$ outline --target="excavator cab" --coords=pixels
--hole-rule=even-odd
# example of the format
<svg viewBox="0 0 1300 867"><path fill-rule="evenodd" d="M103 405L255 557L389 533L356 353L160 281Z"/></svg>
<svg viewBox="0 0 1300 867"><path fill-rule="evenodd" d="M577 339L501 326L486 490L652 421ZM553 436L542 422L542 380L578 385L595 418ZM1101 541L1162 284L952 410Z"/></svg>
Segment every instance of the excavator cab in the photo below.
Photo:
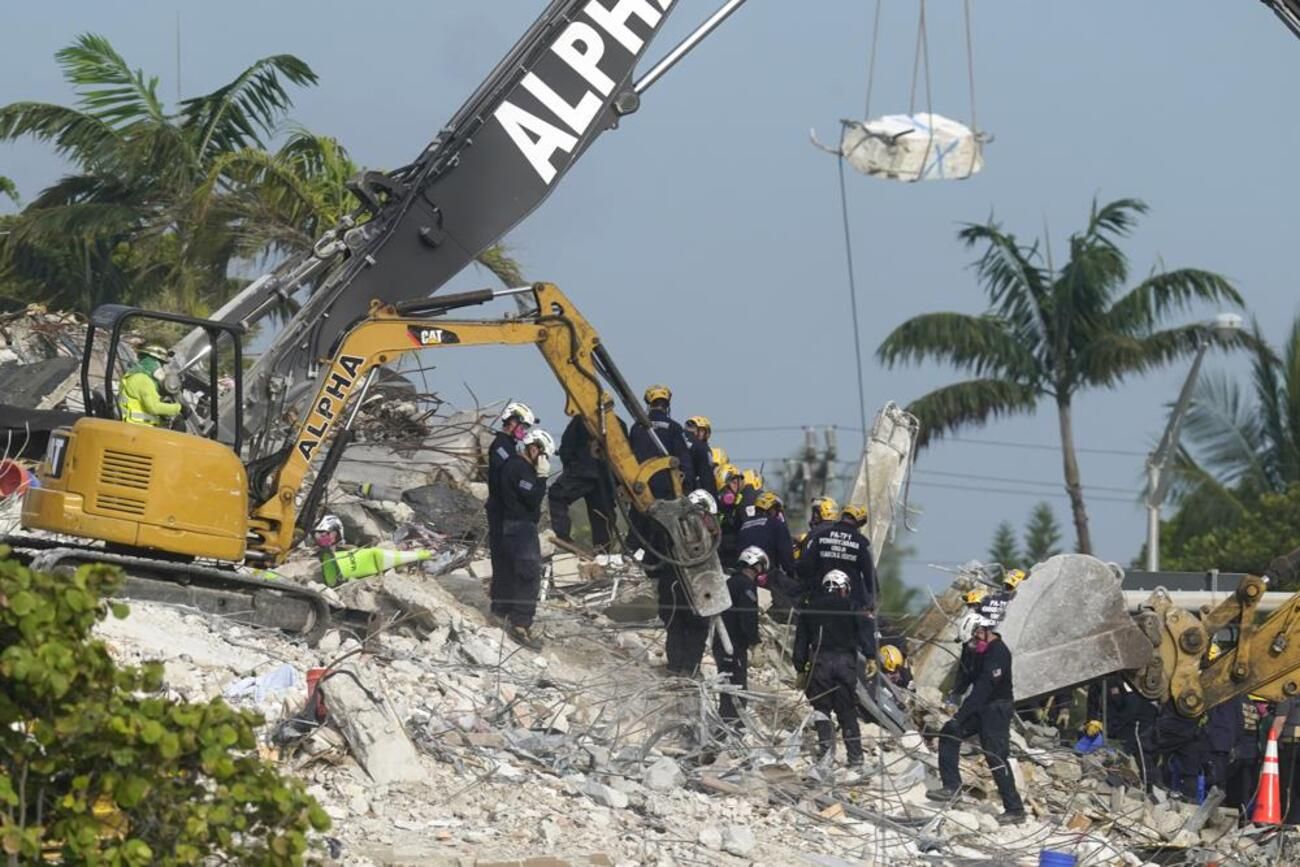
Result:
<svg viewBox="0 0 1300 867"><path fill-rule="evenodd" d="M68 427L53 431L34 486L24 495L22 527L98 540L116 549L237 562L244 558L247 531L248 491L246 472L239 458L240 437L241 327L119 305L103 305L92 314L82 358L81 383L87 415ZM167 344L188 329L199 328L207 339L188 359L168 359L162 389L194 411L182 431L121 420L117 397L121 377L129 368L124 334L140 333ZM236 391L233 425L216 424L223 383Z"/></svg>

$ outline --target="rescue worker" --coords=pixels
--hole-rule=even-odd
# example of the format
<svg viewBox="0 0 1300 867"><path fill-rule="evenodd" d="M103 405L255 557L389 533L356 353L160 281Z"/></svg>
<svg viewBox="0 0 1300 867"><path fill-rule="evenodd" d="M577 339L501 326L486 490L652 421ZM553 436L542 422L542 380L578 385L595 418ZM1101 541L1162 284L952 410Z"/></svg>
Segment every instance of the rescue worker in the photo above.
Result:
<svg viewBox="0 0 1300 867"><path fill-rule="evenodd" d="M759 547L747 547L739 554L737 567L728 578L727 584L732 606L720 615L732 646L732 652L727 654L719 636L714 638L712 650L719 674L726 676L732 684L743 690L747 688L748 655L750 647L757 645L760 641L757 588L770 567L770 562L765 552ZM738 706L743 704L743 699L725 692L719 694L719 714L724 721L735 726L740 726Z"/></svg>
<svg viewBox="0 0 1300 867"><path fill-rule="evenodd" d="M979 735L981 749L995 781L1004 809L997 822L1004 825L1025 822L1026 814L1009 765L1010 727L1013 710L1012 654L989 618L980 618L972 635L971 648L976 658L975 670L970 691L952 719L940 731L939 762L942 787L926 794L932 800L950 802L959 795L961 783L959 760L962 741L974 735Z"/></svg>
<svg viewBox="0 0 1300 867"><path fill-rule="evenodd" d="M664 455L656 443L656 438L669 456L677 458L680 470L688 483L694 476L693 459L682 426L670 417L671 389L661 385L651 385L644 394L650 428L638 421L632 426L630 437L631 447L638 461L644 462ZM649 482L650 491L656 499L672 499L674 495L671 474L667 471L662 471L652 476ZM692 489L688 484L686 490Z"/></svg>
<svg viewBox="0 0 1300 867"><path fill-rule="evenodd" d="M739 468L732 464L723 466L720 474L723 478L723 483L718 492L717 498L719 522L721 534L718 554L723 568L728 569L734 567L739 548L736 541L740 522L740 492L743 476Z"/></svg>
<svg viewBox="0 0 1300 867"><path fill-rule="evenodd" d="M736 544L741 551L754 545L764 550L774 568L791 578L795 577L793 545L788 526L780 515L780 498L772 491L764 491L754 502L754 516L740 520Z"/></svg>
<svg viewBox="0 0 1300 867"><path fill-rule="evenodd" d="M1230 774L1231 753L1238 740L1243 727L1243 718L1237 702L1225 702L1210 709L1205 716L1205 736L1206 756L1204 762L1206 791L1215 786L1226 793ZM1222 655L1222 647L1216 642L1212 641L1202 666L1207 668Z"/></svg>
<svg viewBox="0 0 1300 867"><path fill-rule="evenodd" d="M1199 778L1203 772L1203 767L1207 754L1207 744L1201 719L1185 717L1179 713L1172 702L1166 702L1160 709L1157 716L1155 734L1158 759L1164 785L1172 792L1189 802L1195 802Z"/></svg>
<svg viewBox="0 0 1300 867"><path fill-rule="evenodd" d="M886 644L881 647L880 654L881 667L887 680L897 687L904 689L910 689L913 679L912 674L901 649L894 644Z"/></svg>
<svg viewBox="0 0 1300 867"><path fill-rule="evenodd" d="M715 494L719 491L722 485L722 480L718 478L718 470L730 463L729 455L725 449L720 446L712 446L710 449L710 463L714 470L716 483L715 488Z"/></svg>
<svg viewBox="0 0 1300 867"><path fill-rule="evenodd" d="M850 579L850 599L860 616L867 621L866 628L871 641L870 651L866 655L868 662L868 674L875 674L876 654L875 642L876 626L874 614L877 598L876 574L869 541L859 530L867 522L867 511L865 507L849 504L841 509L839 520L811 535L806 548L806 556L801 559L800 568L803 572L800 577L805 590L816 587L830 570L844 571Z"/></svg>
<svg viewBox="0 0 1300 867"><path fill-rule="evenodd" d="M834 732L830 714L838 720L849 767L861 767L863 760L856 695L861 662L873 653L874 637L867 634L867 622L859 616L851 596L851 580L843 570L832 569L822 577L819 590L801 611L796 631L793 660L800 682L815 711L814 723L818 741L818 760L834 755Z"/></svg>
<svg viewBox="0 0 1300 867"><path fill-rule="evenodd" d="M683 486L688 490L704 489L716 495L717 491L711 448L708 441L711 434L711 422L706 416L695 416L687 419L684 428L693 464Z"/></svg>
<svg viewBox="0 0 1300 867"><path fill-rule="evenodd" d="M501 469L498 492L501 503L501 541L508 564L508 581L496 584L497 596L492 600L494 607L504 613L507 634L518 643L535 650L541 647L541 641L532 631L541 579L541 551L537 528L541 515L541 506L546 494L546 480L550 472L550 457L554 454L555 445L551 435L539 428L532 428L518 443L516 452Z"/></svg>
<svg viewBox="0 0 1300 867"><path fill-rule="evenodd" d="M1229 782L1225 802L1226 806L1245 810L1250 803L1257 788L1263 750L1261 743L1264 739L1264 728L1260 723L1271 714L1270 703L1261 696L1252 694L1243 697L1234 704L1241 718L1237 739L1232 751Z"/></svg>
<svg viewBox="0 0 1300 867"><path fill-rule="evenodd" d="M614 536L615 508L615 494L611 476L596 439L592 437L581 416L574 416L561 436L558 453L562 463L562 472L558 479L548 487L548 501L552 528L559 541L572 543L572 524L569 512L571 504L579 499L584 499L591 529L592 546L598 558L605 557L604 562L609 562L610 541Z"/></svg>
<svg viewBox="0 0 1300 867"><path fill-rule="evenodd" d="M764 489L763 476L758 472L751 469L744 469L742 477L742 482L740 488L740 496L739 505L747 517L753 514L749 511L752 507L754 502Z"/></svg>
<svg viewBox="0 0 1300 867"><path fill-rule="evenodd" d="M487 475L488 495L485 506L488 528L488 540L491 563L491 577L489 587L489 597L492 601L490 614L503 618L506 612L498 606L495 600L505 597L500 585L509 581L509 560L505 555L501 537L503 504L500 494L500 476L502 468L517 452L517 444L539 420L526 404L512 401L505 406L497 421L498 430L488 448Z"/></svg>
<svg viewBox="0 0 1300 867"><path fill-rule="evenodd" d="M139 350L137 362L125 373L120 382L117 400L121 420L130 423L164 428L171 419L179 415L186 419L191 415L190 410L177 402L165 400L160 393L159 386L163 379L163 368L168 356L168 350L156 344L150 344Z"/></svg>

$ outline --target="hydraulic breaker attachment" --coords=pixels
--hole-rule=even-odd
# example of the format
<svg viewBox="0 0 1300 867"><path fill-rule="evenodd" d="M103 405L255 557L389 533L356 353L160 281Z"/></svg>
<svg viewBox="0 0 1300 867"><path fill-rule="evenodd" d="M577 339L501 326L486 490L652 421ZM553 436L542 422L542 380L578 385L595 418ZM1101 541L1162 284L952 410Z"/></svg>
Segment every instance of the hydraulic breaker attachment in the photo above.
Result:
<svg viewBox="0 0 1300 867"><path fill-rule="evenodd" d="M666 530L671 541L671 556L675 560L674 565L688 593L690 602L696 614L707 617L722 613L730 607L730 597L726 587L726 580L717 553L716 524L711 525L712 517L683 498L656 501L648 508L649 516Z"/></svg>

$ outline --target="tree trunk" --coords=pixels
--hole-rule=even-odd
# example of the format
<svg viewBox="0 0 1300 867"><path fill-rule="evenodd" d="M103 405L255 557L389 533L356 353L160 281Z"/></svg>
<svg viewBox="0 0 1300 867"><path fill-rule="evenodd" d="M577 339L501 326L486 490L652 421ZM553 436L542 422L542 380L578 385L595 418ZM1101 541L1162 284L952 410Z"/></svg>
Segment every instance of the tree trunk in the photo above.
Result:
<svg viewBox="0 0 1300 867"><path fill-rule="evenodd" d="M1064 474L1067 492L1070 498L1077 539L1076 549L1079 553L1092 554L1092 548L1088 520L1073 437L1071 405L1068 398L1057 400Z"/></svg>

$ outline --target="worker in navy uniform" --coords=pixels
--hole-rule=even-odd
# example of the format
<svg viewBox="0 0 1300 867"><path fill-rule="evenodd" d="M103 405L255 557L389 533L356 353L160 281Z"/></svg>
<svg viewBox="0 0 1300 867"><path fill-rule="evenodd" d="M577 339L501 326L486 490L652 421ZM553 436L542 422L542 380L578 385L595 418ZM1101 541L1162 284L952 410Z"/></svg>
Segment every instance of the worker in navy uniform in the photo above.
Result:
<svg viewBox="0 0 1300 867"><path fill-rule="evenodd" d="M692 458L690 472L686 477L685 486L687 490L705 490L716 495L718 491L709 439L711 435L711 422L706 416L694 416L687 419L684 428L689 450Z"/></svg>
<svg viewBox="0 0 1300 867"><path fill-rule="evenodd" d="M671 390L664 385L651 385L644 393L650 427L648 428L638 420L632 427L630 435L631 446L638 461L643 462L665 455L655 443L656 436L668 455L678 459L679 469L687 481L694 477L694 465L683 427L670 416ZM651 492L656 499L672 499L674 495L671 474L667 471L661 471L651 478L649 484ZM689 484L685 489L690 490Z"/></svg>
<svg viewBox="0 0 1300 867"><path fill-rule="evenodd" d="M546 492L546 479L550 471L549 460L555 449L554 441L546 431L535 428L528 431L518 443L516 455L512 456L501 469L499 483L502 522L501 541L508 564L508 581L498 583L492 603L494 608L503 612L507 634L518 643L533 649L540 649L540 641L532 631L541 579L541 552L537 529Z"/></svg>
<svg viewBox="0 0 1300 867"><path fill-rule="evenodd" d="M507 461L517 453L517 444L537 421L536 416L528 406L520 402L509 402L498 418L499 429L488 448L487 473L488 496L485 507L488 527L488 541L491 564L490 599L494 600L503 595L499 584L509 581L509 561L504 555L504 548L501 542L502 512L502 502L500 494L500 473ZM493 601L490 613L498 617L503 617L505 613Z"/></svg>
<svg viewBox="0 0 1300 867"><path fill-rule="evenodd" d="M913 681L912 672L900 647L894 644L883 644L880 649L881 668L886 679L895 686L904 689L910 689Z"/></svg>
<svg viewBox="0 0 1300 867"><path fill-rule="evenodd" d="M591 529L592 547L597 555L607 555L614 534L615 506L615 494L611 476L598 442L589 432L583 419L576 415L566 428L561 438L558 451L562 464L562 474L548 489L548 501L552 528L556 536L563 541L572 542L572 525L569 513L570 505L578 499L584 499Z"/></svg>
<svg viewBox="0 0 1300 867"><path fill-rule="evenodd" d="M1224 805L1245 810L1253 798L1257 787L1264 747L1265 731L1261 723L1271 712L1270 703L1261 696L1247 694L1231 704L1241 717L1236 743L1232 750L1227 794Z"/></svg>
<svg viewBox="0 0 1300 867"><path fill-rule="evenodd" d="M1190 803L1196 800L1198 777L1202 774L1208 751L1208 743L1201 718L1188 718L1179 713L1171 700L1160 707L1157 717L1155 733L1159 764L1164 785L1177 795Z"/></svg>
<svg viewBox="0 0 1300 867"><path fill-rule="evenodd" d="M1009 764L1011 718L1013 714L1012 654L990 619L980 615L970 642L975 658L974 671L970 691L955 714L940 730L939 765L942 787L926 794L932 800L950 802L959 795L961 783L959 758L962 741L976 734L1002 801L1004 812L998 819L1000 824L1018 824L1027 818Z"/></svg>
<svg viewBox="0 0 1300 867"><path fill-rule="evenodd" d="M788 526L780 514L780 498L774 493L766 490L755 500L753 516L741 520L738 530L736 544L741 551L754 545L764 550L774 568L793 578L796 574L793 553L793 545Z"/></svg>
<svg viewBox="0 0 1300 867"><path fill-rule="evenodd" d="M732 646L732 653L727 653L719 637L714 638L712 650L719 674L727 677L731 684L743 690L747 688L748 650L760 642L757 587L769 568L769 558L760 547L747 547L739 554L737 567L728 578L727 584L732 606L720 616ZM731 725L739 725L738 705L744 700L723 691L719 696L719 713L722 719Z"/></svg>
<svg viewBox="0 0 1300 867"><path fill-rule="evenodd" d="M865 507L849 504L841 509L839 520L827 527L819 529L806 544L805 555L799 563L804 573L800 576L806 590L816 587L830 570L844 571L850 579L850 599L860 616L867 621L865 630L872 643L866 655L868 662L867 673L874 676L876 667L876 625L874 616L878 590L870 542L859 529L866 525L868 515Z"/></svg>
<svg viewBox="0 0 1300 867"><path fill-rule="evenodd" d="M733 464L726 464L718 474L723 479L716 498L721 533L718 552L722 567L726 569L734 568L739 550L737 543L737 536L742 519L740 508L740 491L743 478L742 472Z"/></svg>
<svg viewBox="0 0 1300 867"><path fill-rule="evenodd" d="M820 590L801 611L797 623L793 660L800 682L816 713L814 724L818 739L818 756L820 760L834 754L834 731L831 719L832 712L839 723L849 766L860 767L864 761L857 707L856 690L863 660L873 651L874 637L866 634L867 626L851 599L850 578L844 571L835 569L823 576Z"/></svg>

